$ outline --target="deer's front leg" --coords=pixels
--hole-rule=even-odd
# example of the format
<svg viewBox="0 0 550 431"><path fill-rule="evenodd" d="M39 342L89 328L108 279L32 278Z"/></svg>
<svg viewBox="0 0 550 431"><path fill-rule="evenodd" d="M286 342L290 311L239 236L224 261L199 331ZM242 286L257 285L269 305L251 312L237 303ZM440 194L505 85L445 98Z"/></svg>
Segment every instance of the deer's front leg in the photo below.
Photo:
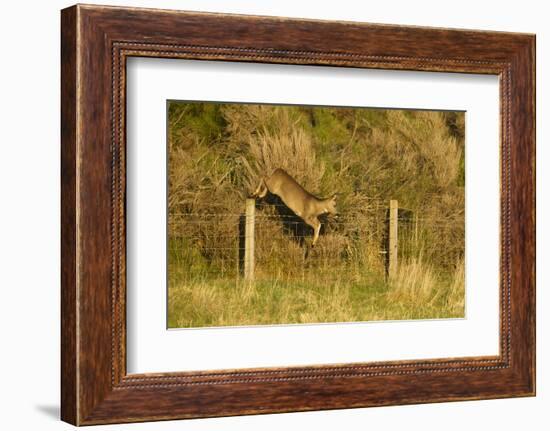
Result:
<svg viewBox="0 0 550 431"><path fill-rule="evenodd" d="M314 247L318 239L320 231L321 225L320 221L315 217L313 218L308 218L305 222L314 229L314 234L312 243L312 247Z"/></svg>
<svg viewBox="0 0 550 431"><path fill-rule="evenodd" d="M321 226L321 224L316 218L316 224L314 228L314 237L312 243L312 247L315 246L316 243L319 237L320 230Z"/></svg>

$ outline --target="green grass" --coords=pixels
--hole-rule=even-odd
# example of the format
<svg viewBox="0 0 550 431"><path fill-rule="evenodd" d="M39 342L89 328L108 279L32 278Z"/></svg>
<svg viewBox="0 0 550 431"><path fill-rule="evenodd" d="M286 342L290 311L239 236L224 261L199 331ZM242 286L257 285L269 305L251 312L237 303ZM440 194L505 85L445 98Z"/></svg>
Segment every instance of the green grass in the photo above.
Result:
<svg viewBox="0 0 550 431"><path fill-rule="evenodd" d="M392 281L387 282L384 276L373 273L362 273L352 270L339 272L340 276L334 277L335 270L306 272L300 277L295 274L273 278L260 275L252 283L237 276L220 278L206 276L189 279L174 277L169 281L168 324L170 328L312 323L445 318L464 317L464 293L463 270L457 270L458 275L453 277L440 275L417 261L402 264L401 269Z"/></svg>

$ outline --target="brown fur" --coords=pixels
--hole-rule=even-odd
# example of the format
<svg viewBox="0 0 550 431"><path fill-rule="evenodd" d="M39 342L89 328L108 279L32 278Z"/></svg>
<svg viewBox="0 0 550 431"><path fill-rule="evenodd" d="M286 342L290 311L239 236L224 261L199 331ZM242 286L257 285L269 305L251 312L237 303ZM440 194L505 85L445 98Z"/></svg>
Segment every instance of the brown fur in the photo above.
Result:
<svg viewBox="0 0 550 431"><path fill-rule="evenodd" d="M307 224L314 229L314 235L312 245L313 247L318 239L321 226L318 216L322 214L337 214L336 207L336 195L326 199L321 199L308 192L285 171L277 167L269 177L263 178L252 196L256 198L261 198L265 197L268 191L273 194L278 196L284 203L291 210Z"/></svg>

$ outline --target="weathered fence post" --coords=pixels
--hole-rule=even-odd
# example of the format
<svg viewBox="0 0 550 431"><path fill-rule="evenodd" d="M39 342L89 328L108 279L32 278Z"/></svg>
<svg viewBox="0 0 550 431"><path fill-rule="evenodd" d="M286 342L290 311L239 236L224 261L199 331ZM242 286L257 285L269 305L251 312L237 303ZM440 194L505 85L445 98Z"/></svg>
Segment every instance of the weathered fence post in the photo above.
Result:
<svg viewBox="0 0 550 431"><path fill-rule="evenodd" d="M244 278L247 280L253 280L254 276L254 268L255 264L254 251L255 222L255 199L246 198L245 213L245 220L244 263Z"/></svg>
<svg viewBox="0 0 550 431"><path fill-rule="evenodd" d="M388 253L388 277L392 278L396 275L397 271L398 261L398 200L390 200L389 219L389 230Z"/></svg>

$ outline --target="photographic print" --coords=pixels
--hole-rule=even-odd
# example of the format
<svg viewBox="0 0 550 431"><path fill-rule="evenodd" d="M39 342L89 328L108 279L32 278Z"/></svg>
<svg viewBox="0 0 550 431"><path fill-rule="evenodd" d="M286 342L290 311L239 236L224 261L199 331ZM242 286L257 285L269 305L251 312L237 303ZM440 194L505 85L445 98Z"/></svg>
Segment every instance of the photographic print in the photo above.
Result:
<svg viewBox="0 0 550 431"><path fill-rule="evenodd" d="M168 328L177 328L378 321L385 320L461 318L465 315L464 249L465 245L465 112L338 107L171 101L167 102L168 204Z"/></svg>

